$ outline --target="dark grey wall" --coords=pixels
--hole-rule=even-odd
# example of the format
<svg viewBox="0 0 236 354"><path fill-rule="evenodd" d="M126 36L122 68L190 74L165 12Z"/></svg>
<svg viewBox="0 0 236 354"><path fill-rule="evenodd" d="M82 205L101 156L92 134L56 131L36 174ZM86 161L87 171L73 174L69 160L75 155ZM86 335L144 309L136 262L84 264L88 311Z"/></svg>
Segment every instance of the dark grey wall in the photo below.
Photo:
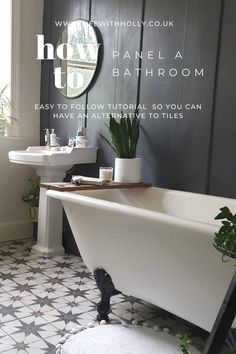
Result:
<svg viewBox="0 0 236 354"><path fill-rule="evenodd" d="M236 197L236 166L234 162L236 150L236 64L236 23L235 19L236 11L236 4L235 0L226 0L225 2L222 27L217 80L214 113L212 140L211 161L209 171L209 193L223 196Z"/></svg>
<svg viewBox="0 0 236 354"><path fill-rule="evenodd" d="M232 197L236 197L236 167L233 154L236 150L236 120L235 116L236 106L236 71L235 67L236 57L235 39L236 35L236 24L235 20L236 6L235 0L124 0L45 0L44 29L45 39L55 45L63 28L54 26L54 20L71 20L75 19L100 20L126 20L175 19L175 29L158 30L154 28L119 28L100 27L99 30L103 45L103 55L96 80L88 92L73 101L79 103L143 103L150 111L152 103L201 103L203 107L202 111L189 111L182 120L147 119L142 121L142 131L137 155L144 158L143 179L158 186ZM179 78L151 79L144 76L129 78L115 78L110 74L114 64L111 59L111 51L117 49L121 51L128 50L132 52L141 49L145 51L159 49L168 57L179 48L184 54L184 61L173 64L176 67L205 67L205 78ZM110 150L99 142L98 132L105 132L104 120L94 119L89 115L87 122L89 142L100 147L98 165L82 167L84 173L96 175L99 164L112 166L114 158ZM54 86L51 62L44 61L42 65L42 103L71 103ZM51 112L41 112L41 130L48 127L55 128L63 143L67 143L67 138L75 133L77 126L76 120L51 119ZM134 59L128 63L129 68L149 66L145 58L141 61ZM128 65L122 60L117 60L116 66L121 68ZM80 113L90 113L85 110Z"/></svg>

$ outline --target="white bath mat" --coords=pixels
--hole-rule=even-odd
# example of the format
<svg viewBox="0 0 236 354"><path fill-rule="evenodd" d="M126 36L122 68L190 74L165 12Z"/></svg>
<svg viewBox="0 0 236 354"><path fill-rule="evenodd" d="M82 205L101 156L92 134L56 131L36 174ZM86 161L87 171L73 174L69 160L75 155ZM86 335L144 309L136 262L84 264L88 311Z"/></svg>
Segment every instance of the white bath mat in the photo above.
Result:
<svg viewBox="0 0 236 354"><path fill-rule="evenodd" d="M93 328L88 328L70 336L62 346L58 349L57 353L66 354L144 354L181 354L180 348L181 340L165 332L157 332L152 329L138 326L131 326L125 327L121 325L103 325L101 326L97 326ZM199 354L201 353L191 346L190 350L190 354Z"/></svg>

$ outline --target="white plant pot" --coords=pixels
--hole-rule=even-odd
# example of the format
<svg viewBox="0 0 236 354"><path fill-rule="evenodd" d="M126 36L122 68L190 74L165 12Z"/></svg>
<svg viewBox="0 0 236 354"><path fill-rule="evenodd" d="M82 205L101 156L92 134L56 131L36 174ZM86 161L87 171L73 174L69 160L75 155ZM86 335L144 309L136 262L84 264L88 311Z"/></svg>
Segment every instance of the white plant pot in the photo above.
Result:
<svg viewBox="0 0 236 354"><path fill-rule="evenodd" d="M114 180L115 182L126 183L137 183L141 182L141 171L142 159L140 158L129 159L123 158L116 158L115 161L115 175Z"/></svg>

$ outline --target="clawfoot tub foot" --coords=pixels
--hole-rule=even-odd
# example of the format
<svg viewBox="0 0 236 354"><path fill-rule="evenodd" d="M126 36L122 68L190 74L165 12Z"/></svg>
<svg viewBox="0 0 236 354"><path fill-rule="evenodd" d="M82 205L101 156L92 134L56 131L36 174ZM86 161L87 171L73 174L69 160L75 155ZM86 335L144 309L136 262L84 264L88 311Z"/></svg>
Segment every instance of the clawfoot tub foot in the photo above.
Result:
<svg viewBox="0 0 236 354"><path fill-rule="evenodd" d="M120 291L116 290L110 276L104 269L100 268L96 268L94 271L94 275L99 291L100 289L101 295L101 300L97 306L97 313L98 311L97 319L99 322L104 319L107 323L109 319L108 314L111 312L110 307L110 298L115 295L117 295L121 293Z"/></svg>

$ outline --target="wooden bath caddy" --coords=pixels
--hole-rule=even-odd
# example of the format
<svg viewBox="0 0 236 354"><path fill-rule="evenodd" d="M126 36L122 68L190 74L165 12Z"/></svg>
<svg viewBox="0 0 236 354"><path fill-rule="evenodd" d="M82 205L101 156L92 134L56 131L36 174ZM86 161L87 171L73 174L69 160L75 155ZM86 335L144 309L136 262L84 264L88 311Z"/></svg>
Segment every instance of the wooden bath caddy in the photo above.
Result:
<svg viewBox="0 0 236 354"><path fill-rule="evenodd" d="M146 188L151 187L151 184L142 182L140 183L123 183L113 182L107 183L103 185L86 185L84 184L78 185L66 182L59 182L55 183L42 183L39 185L43 188L64 192L72 191L89 190L111 189L132 188Z"/></svg>

